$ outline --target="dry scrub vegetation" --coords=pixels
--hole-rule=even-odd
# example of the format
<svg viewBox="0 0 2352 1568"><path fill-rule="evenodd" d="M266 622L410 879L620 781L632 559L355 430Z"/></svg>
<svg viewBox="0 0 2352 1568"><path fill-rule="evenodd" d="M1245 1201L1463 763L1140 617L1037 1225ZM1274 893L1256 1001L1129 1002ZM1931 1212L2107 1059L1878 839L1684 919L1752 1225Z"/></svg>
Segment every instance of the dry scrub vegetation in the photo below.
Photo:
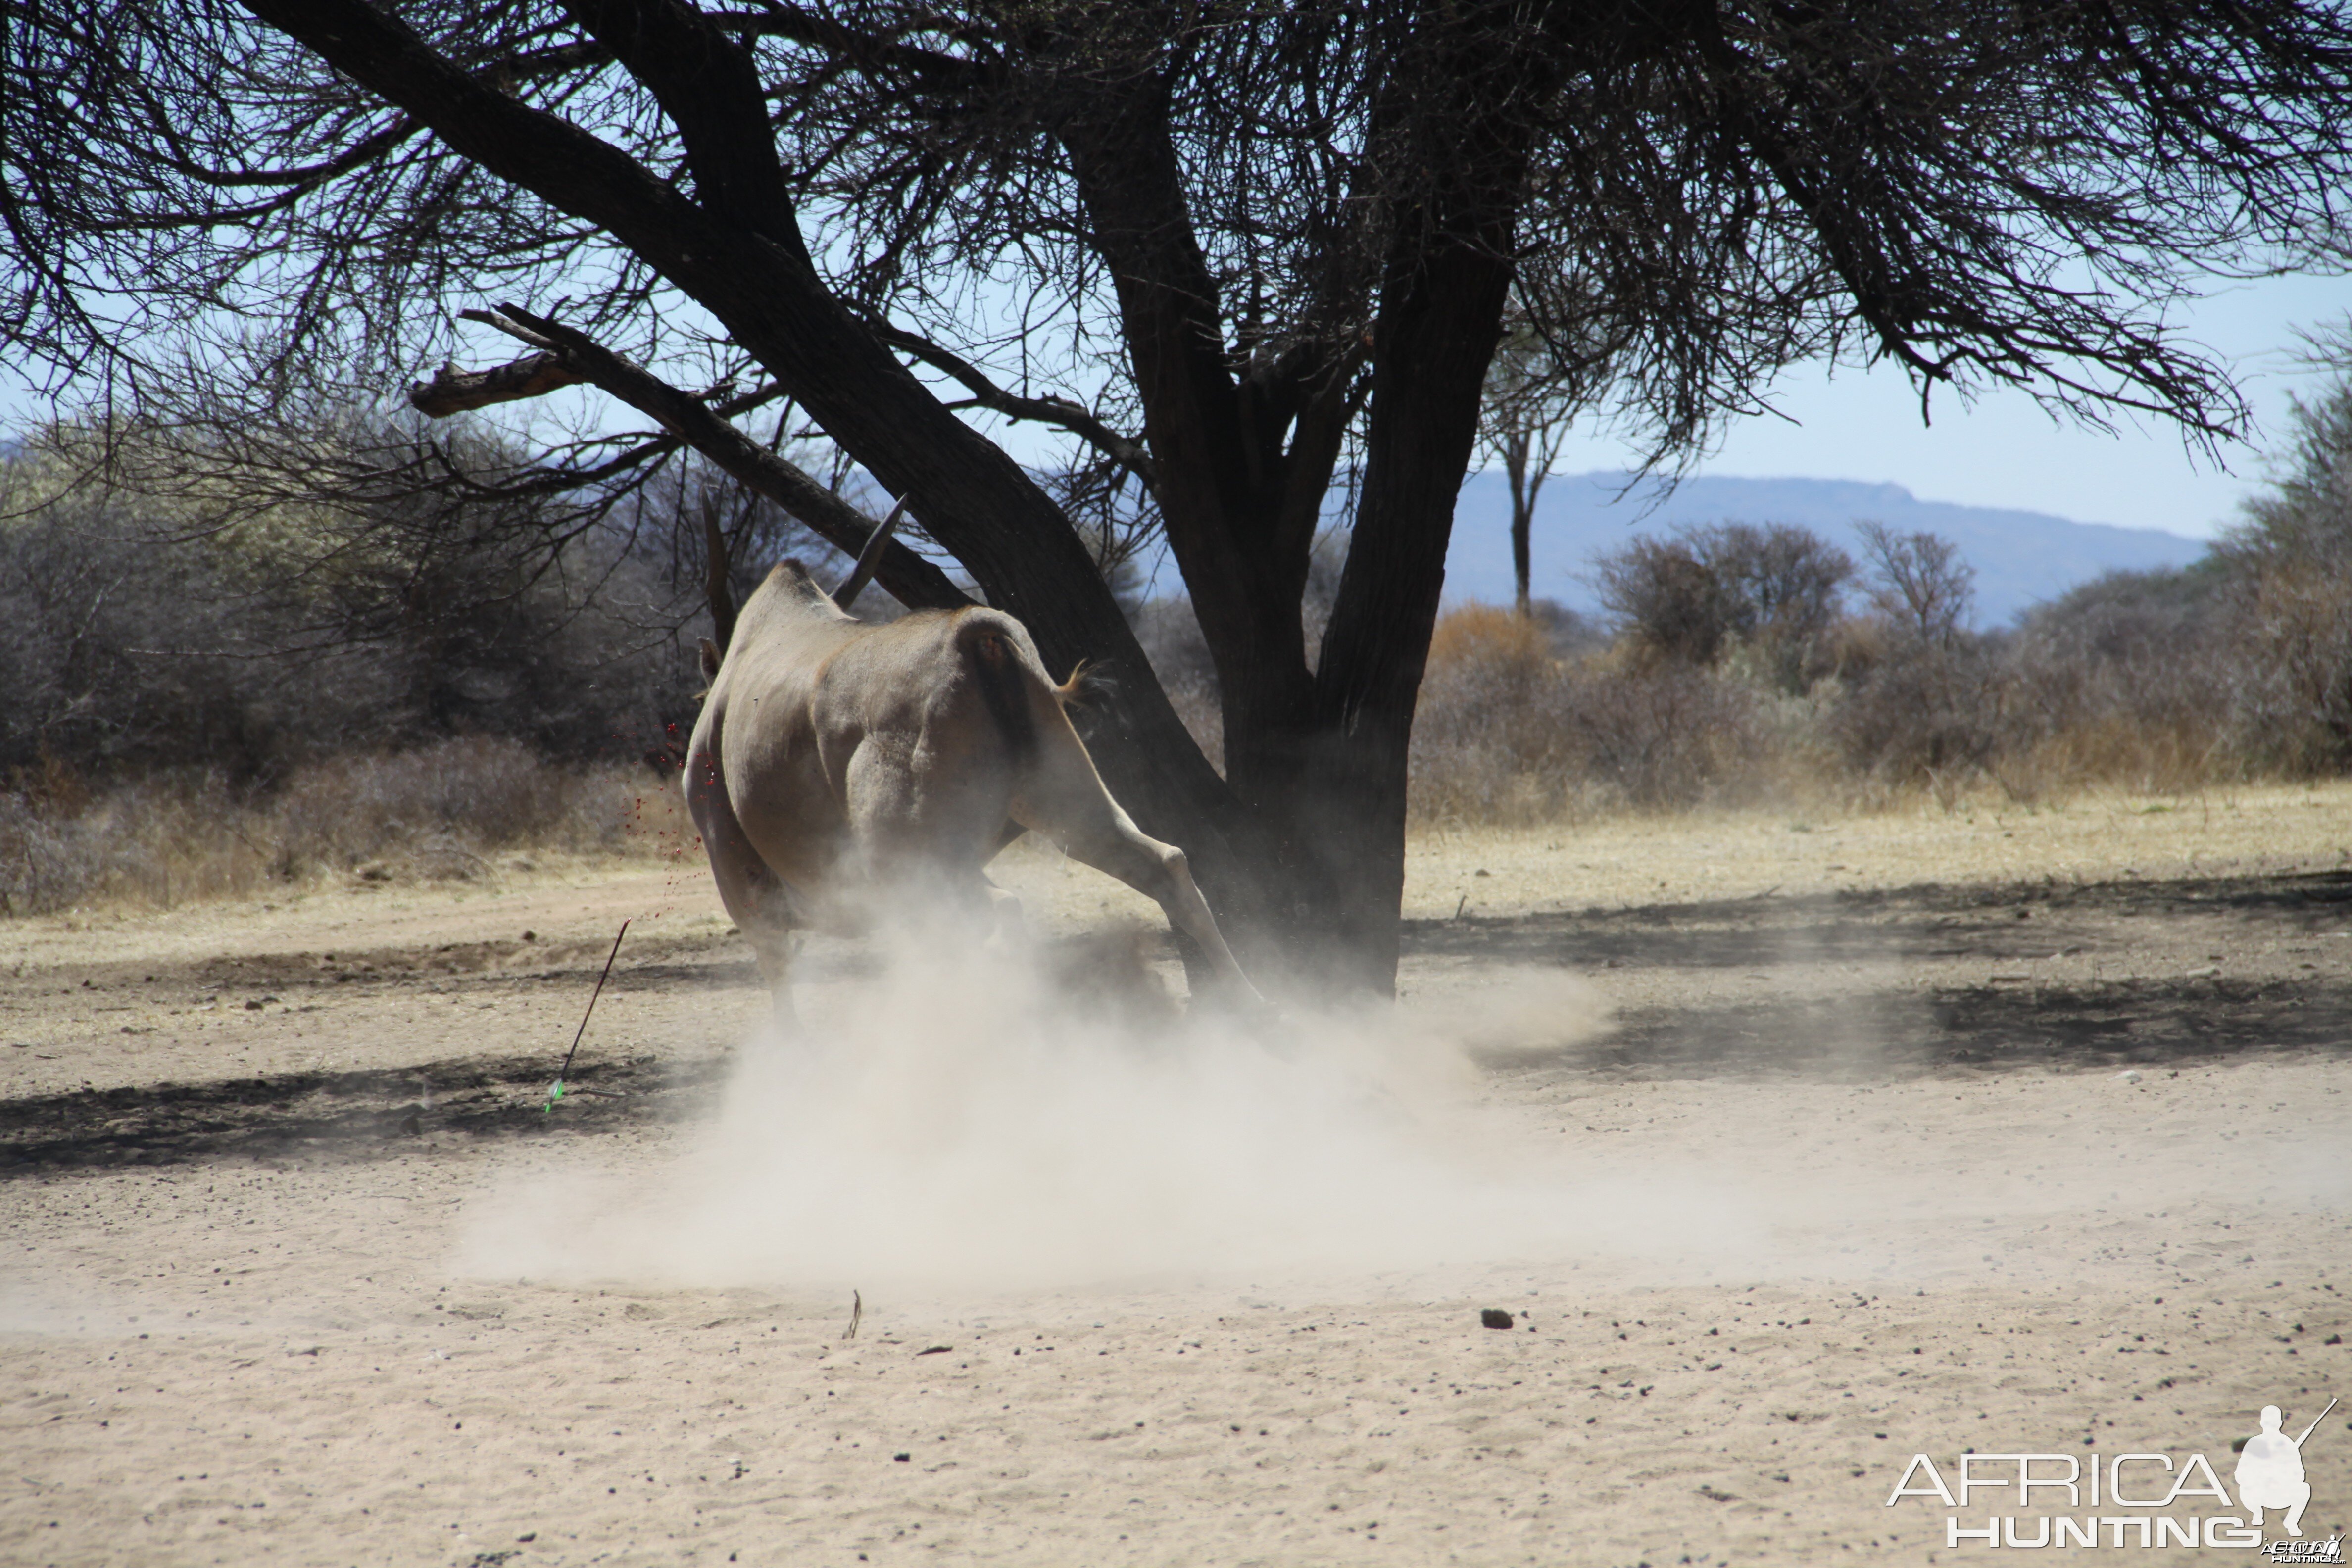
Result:
<svg viewBox="0 0 2352 1568"><path fill-rule="evenodd" d="M2092 584L2009 632L1924 641L1877 617L1845 619L1829 628L1819 649L1821 670L1793 688L1774 679L1769 651L1736 638L1706 662L1662 655L1638 628L1597 652L1562 653L1535 620L1482 605L1454 610L1440 625L1415 725L1412 813L1423 825L1535 825L1623 812L1773 805L1822 812L1882 809L1924 793L1948 808L1988 792L2025 805L2101 786L2160 796L2225 784L2332 775L2352 760L2343 731L2320 721L2263 648L2280 635L2253 605L2215 604L2200 621L2165 602L2184 589L2175 581L2106 581ZM2337 614L2352 616L2352 595L2337 589Z"/></svg>
<svg viewBox="0 0 2352 1568"><path fill-rule="evenodd" d="M362 496L342 513L152 494L73 479L71 440L58 437L0 466L0 688L16 694L0 724L0 914L31 914L102 900L163 906L338 876L408 879L483 876L500 851L619 854L678 847L677 810L656 777L693 710L691 637L701 630L704 560L623 515L586 521L506 498L384 515ZM1817 816L1977 800L2045 805L2093 787L2154 796L2352 772L2352 385L2303 408L2273 489L2191 568L2097 579L1998 631L1970 629L1970 568L1944 540L1864 526L1861 563L1801 528L1727 524L1642 540L1593 562L1605 626L1548 605L1456 608L1437 626L1414 728L1411 816L1418 828L1523 827L1699 808L1791 807ZM1212 759L1221 754L1217 676L1186 604L1164 599L1130 606L1155 669ZM772 555L808 543L782 520L742 510L730 516L740 596ZM1318 551L1307 613L1310 647L1337 578L1337 551ZM717 507L685 478L639 505ZM551 528L578 533L550 563L538 553Z"/></svg>
<svg viewBox="0 0 2352 1568"><path fill-rule="evenodd" d="M324 422L300 458L332 468L339 485L323 500L288 479L294 459L213 453L194 466L158 431L108 442L71 425L45 429L0 464L0 917L107 901L163 906L343 876L405 879L488 876L497 852L628 853L676 830L642 820L669 801L646 761L666 758L695 710L694 637L706 630L709 541L729 552L739 598L776 555L824 549L781 513L690 468L651 471L621 500L587 513L481 431L465 437L467 480L421 435L406 443Z"/></svg>
<svg viewBox="0 0 2352 1568"><path fill-rule="evenodd" d="M92 795L58 768L0 794L0 914L32 914L100 901L164 907L194 900L238 897L344 875L372 881L494 879L493 855L520 850L598 856L648 854L677 843L678 816L672 795L643 767L559 765L509 738L477 736L443 741L402 753L341 757L302 766L274 790L240 790L217 770L175 770Z"/></svg>
<svg viewBox="0 0 2352 1568"><path fill-rule="evenodd" d="M2303 437L2291 474L2201 561L2181 571L2108 574L1992 633L1969 630L1970 570L1945 540L1864 525L1862 564L1801 528L1726 524L1637 542L1595 562L1594 578L1614 623L1612 638L1595 640L1572 620L1473 605L1453 611L1438 626L1414 727L1412 816L1423 825L1536 824L1616 812L1778 804L1820 811L1879 809L1924 792L1947 808L1987 792L2029 805L2095 787L2172 795L2221 784L2335 776L2352 769L2352 395L2340 391L2323 406L2302 410Z"/></svg>
<svg viewBox="0 0 2352 1568"><path fill-rule="evenodd" d="M1415 721L1412 815L1425 825L1532 825L1610 813L1779 803L1817 812L1877 809L1927 795L1948 809L1976 795L2035 805L2095 787L2173 795L2217 785L2337 776L2352 771L2352 379L2340 378L2319 400L2297 405L2270 486L2199 563L2180 571L2109 574L1990 633L1970 629L1971 570L1946 540L1861 523L1861 563L1801 528L1727 524L1637 542L1593 562L1592 580L1612 619L1605 637L1558 612L1457 609L1439 625ZM2352 363L2352 338L2322 344L2336 364Z"/></svg>

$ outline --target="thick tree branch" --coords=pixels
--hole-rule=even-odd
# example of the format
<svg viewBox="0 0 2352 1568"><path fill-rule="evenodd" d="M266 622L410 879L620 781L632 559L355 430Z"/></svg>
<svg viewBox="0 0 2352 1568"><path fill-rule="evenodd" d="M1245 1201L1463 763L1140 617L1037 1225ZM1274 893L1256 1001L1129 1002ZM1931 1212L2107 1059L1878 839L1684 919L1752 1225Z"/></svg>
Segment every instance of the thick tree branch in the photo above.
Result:
<svg viewBox="0 0 2352 1568"><path fill-rule="evenodd" d="M585 381L653 418L727 473L781 507L855 559L874 540L874 523L797 466L759 446L697 397L650 374L569 327L506 304L495 311L467 310L464 314L543 351L518 364L550 360L573 382ZM910 608L954 608L972 603L937 565L893 540L888 545L874 575L886 590Z"/></svg>
<svg viewBox="0 0 2352 1568"><path fill-rule="evenodd" d="M1059 129L1098 248L1112 279L1152 453L1162 480L1157 489L1165 533L1215 659L1224 709L1227 776L1247 790L1281 787L1250 748L1256 737L1280 732L1307 711L1312 689L1301 632L1300 594L1307 574L1307 552L1278 558L1281 460L1256 440L1223 339L1219 289L1195 233L1170 130L1165 88L1150 83L1072 116Z"/></svg>
<svg viewBox="0 0 2352 1568"><path fill-rule="evenodd" d="M429 417L441 418L495 404L541 396L589 379L557 353L544 351L486 371L467 372L446 363L430 381L412 384L406 397L411 405ZM772 383L765 383L751 390L719 400L721 387L696 395L721 418L730 420L782 396L782 388ZM460 311L461 317L497 325L485 311ZM678 444L674 437L660 443L667 448Z"/></svg>
<svg viewBox="0 0 2352 1568"><path fill-rule="evenodd" d="M1298 410L1291 442L1288 474L1276 518L1272 548L1276 560L1305 559L1309 555L1323 517L1322 509L1349 428L1356 422L1370 395L1370 377L1361 373L1366 350L1360 346L1328 368L1322 384L1313 387Z"/></svg>
<svg viewBox="0 0 2352 1568"><path fill-rule="evenodd" d="M567 0L567 9L653 94L680 135L701 206L731 218L804 264L809 262L787 184L768 124L764 92L749 53L684 0Z"/></svg>

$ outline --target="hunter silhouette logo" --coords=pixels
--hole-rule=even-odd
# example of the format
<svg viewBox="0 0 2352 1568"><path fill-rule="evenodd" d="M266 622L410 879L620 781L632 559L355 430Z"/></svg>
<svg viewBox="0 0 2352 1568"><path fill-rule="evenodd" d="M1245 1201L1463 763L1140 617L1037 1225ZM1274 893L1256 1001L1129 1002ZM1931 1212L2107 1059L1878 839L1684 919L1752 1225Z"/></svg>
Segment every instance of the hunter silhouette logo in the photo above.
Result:
<svg viewBox="0 0 2352 1568"><path fill-rule="evenodd" d="M2299 1536L2301 1518L2312 1496L2302 1458L2301 1447L2336 1403L2333 1400L2299 1436L2288 1438L2282 1430L2283 1414L2279 1405L2264 1405L2260 1415L2262 1430L2245 1441L2234 1474L2242 1506L2250 1511L2249 1525L2260 1529L2264 1509L2286 1510L2281 1527L2286 1536Z"/></svg>

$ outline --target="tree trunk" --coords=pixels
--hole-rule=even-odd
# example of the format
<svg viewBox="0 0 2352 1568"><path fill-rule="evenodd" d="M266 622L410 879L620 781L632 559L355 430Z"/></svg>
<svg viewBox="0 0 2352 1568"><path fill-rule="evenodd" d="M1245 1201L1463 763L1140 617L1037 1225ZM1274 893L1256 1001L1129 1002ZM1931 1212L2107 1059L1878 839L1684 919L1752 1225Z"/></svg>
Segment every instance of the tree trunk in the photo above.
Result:
<svg viewBox="0 0 2352 1568"><path fill-rule="evenodd" d="M1531 614L1530 580L1530 541L1534 498L1528 484L1528 458L1531 441L1526 429L1513 429L1506 440L1506 460L1511 503L1511 542L1516 587L1516 611L1523 619Z"/></svg>
<svg viewBox="0 0 2352 1568"><path fill-rule="evenodd" d="M1304 763L1283 800L1283 837L1307 887L1328 901L1303 933L1321 972L1345 984L1392 995L1400 944L1409 747L1414 706L1438 608L1455 502L1475 446L1481 384L1499 334L1511 268L1500 247L1465 239L1439 244L1383 291L1359 512L1335 609L1321 647L1310 727L1292 746Z"/></svg>
<svg viewBox="0 0 2352 1568"><path fill-rule="evenodd" d="M1549 68L1530 52L1496 50L1477 26L1426 34L1445 40L1434 54L1420 51L1423 27L1445 28L1432 13L1410 22L1400 68L1373 110L1375 137L1392 110L1427 143L1417 165L1432 171L1431 183L1398 206L1372 332L1371 388L1359 508L1336 603L1314 668L1311 700L1304 711L1256 712L1229 691L1225 704L1229 775L1277 847L1266 881L1291 901L1286 952L1326 984L1392 996L1401 940L1409 753L1413 712L1440 600L1455 505L1475 447L1486 374L1500 337L1512 275L1512 226L1526 155L1526 128L1505 106L1544 89ZM1453 100L1454 114L1429 113L1427 94Z"/></svg>

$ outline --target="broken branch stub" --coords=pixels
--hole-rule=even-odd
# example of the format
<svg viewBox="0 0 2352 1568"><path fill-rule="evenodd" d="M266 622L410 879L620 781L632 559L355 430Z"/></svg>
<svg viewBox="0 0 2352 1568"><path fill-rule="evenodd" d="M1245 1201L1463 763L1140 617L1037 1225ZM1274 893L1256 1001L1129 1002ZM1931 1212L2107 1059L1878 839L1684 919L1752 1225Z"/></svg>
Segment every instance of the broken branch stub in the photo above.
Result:
<svg viewBox="0 0 2352 1568"><path fill-rule="evenodd" d="M453 363L446 363L428 381L413 384L406 394L411 405L429 417L443 418L500 403L541 396L587 379L554 352L541 352L486 371L461 371Z"/></svg>

